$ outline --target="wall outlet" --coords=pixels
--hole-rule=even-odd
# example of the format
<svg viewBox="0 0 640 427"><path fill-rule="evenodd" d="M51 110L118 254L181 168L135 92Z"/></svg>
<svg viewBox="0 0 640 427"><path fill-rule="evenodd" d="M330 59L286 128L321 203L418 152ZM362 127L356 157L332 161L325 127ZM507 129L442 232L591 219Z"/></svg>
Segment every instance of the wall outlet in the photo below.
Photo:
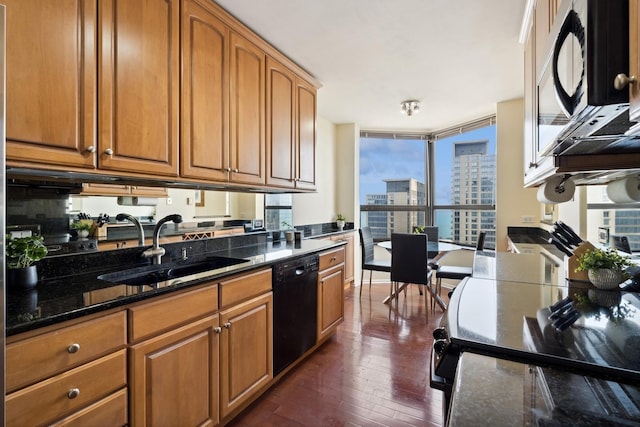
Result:
<svg viewBox="0 0 640 427"><path fill-rule="evenodd" d="M521 216L521 222L527 224L535 223L534 222L534 216L528 215L525 215Z"/></svg>
<svg viewBox="0 0 640 427"><path fill-rule="evenodd" d="M168 205L172 205L172 199L171 197L167 197L166 200L166 204Z"/></svg>

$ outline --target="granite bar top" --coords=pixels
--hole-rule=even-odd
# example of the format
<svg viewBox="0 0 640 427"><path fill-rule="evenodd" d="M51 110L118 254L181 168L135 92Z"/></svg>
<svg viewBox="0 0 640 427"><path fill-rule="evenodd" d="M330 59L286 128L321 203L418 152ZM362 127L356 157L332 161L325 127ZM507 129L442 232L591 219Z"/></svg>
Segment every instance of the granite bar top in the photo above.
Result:
<svg viewBox="0 0 640 427"><path fill-rule="evenodd" d="M492 426L539 425L559 426L564 425L591 427L609 425L637 425L640 421L639 399L640 387L627 384L620 384L594 378L577 375L558 369L541 367L465 352L461 357L454 382L452 399L448 419L448 426L488 425Z"/></svg>
<svg viewBox="0 0 640 427"><path fill-rule="evenodd" d="M290 243L283 242L275 243L267 240L265 235L236 238L207 239L163 245L167 252L162 262L179 260L183 248L187 249L188 260L183 262L195 261L211 256L216 256L246 259L243 263L211 271L204 277L184 282L177 281L151 286L134 286L100 280L98 276L127 269L148 266L152 261L140 257L141 249L137 248L109 251L110 256L103 252L53 258L39 266L40 283L32 290L23 291L7 288L6 303L6 335L10 336L45 326L139 301L253 269L268 267L280 261L319 252L343 245L343 241L321 240L306 240Z"/></svg>

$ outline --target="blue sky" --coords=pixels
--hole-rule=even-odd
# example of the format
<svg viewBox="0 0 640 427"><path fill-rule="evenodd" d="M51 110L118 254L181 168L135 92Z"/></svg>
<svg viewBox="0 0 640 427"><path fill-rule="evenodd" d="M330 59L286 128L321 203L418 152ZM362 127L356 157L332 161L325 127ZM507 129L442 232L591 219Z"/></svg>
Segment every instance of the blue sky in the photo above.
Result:
<svg viewBox="0 0 640 427"><path fill-rule="evenodd" d="M360 203L364 205L366 194L383 194L386 188L383 180L391 178L415 178L420 181L424 181L425 147L424 141L404 140L367 139L365 143L360 143ZM489 154L495 154L495 125L449 137L436 142L435 166L436 204L446 204L450 202L449 195L450 191L451 171L453 159L453 143L483 140L489 140Z"/></svg>

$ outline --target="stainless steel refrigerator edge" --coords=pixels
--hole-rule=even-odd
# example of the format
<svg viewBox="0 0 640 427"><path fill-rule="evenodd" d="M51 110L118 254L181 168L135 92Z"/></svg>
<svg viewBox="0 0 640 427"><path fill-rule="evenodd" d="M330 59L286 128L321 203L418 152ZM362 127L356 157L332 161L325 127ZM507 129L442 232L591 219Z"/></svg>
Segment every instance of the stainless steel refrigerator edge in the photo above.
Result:
<svg viewBox="0 0 640 427"><path fill-rule="evenodd" d="M0 187L0 227L4 232L5 224L5 215L6 207L4 182L6 177L5 147L6 127L5 117L6 105L6 83L5 72L6 68L5 61L6 53L5 36L6 32L5 11L5 5L0 4L0 171L2 184ZM3 236L0 245L0 305L1 309L0 324L0 337L1 341L0 360L0 364L2 367L2 376L0 380L0 389L2 396L0 407L0 425L5 425L5 366L5 273L5 240Z"/></svg>

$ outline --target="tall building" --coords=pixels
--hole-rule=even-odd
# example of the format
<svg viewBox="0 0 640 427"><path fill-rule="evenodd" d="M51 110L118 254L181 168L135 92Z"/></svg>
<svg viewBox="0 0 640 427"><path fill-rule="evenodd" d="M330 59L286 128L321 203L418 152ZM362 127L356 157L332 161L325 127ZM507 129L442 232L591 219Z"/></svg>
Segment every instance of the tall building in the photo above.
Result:
<svg viewBox="0 0 640 427"><path fill-rule="evenodd" d="M453 166L451 186L451 204L456 205L495 205L496 157L492 154L488 154L489 140L462 142L453 144ZM454 241L465 243L475 244L479 231L486 231L486 244L490 247L495 247L495 211L471 210L454 210L452 217L452 237Z"/></svg>
<svg viewBox="0 0 640 427"><path fill-rule="evenodd" d="M425 184L413 178L406 179L385 179L386 187L386 194L370 194L366 196L366 203L369 205L398 205L403 206L424 205L426 200L426 191ZM371 228L372 234L375 239L390 239L392 233L396 232L405 233L411 233L413 225L425 224L425 215L423 211L419 212L395 212L367 212L367 224Z"/></svg>

